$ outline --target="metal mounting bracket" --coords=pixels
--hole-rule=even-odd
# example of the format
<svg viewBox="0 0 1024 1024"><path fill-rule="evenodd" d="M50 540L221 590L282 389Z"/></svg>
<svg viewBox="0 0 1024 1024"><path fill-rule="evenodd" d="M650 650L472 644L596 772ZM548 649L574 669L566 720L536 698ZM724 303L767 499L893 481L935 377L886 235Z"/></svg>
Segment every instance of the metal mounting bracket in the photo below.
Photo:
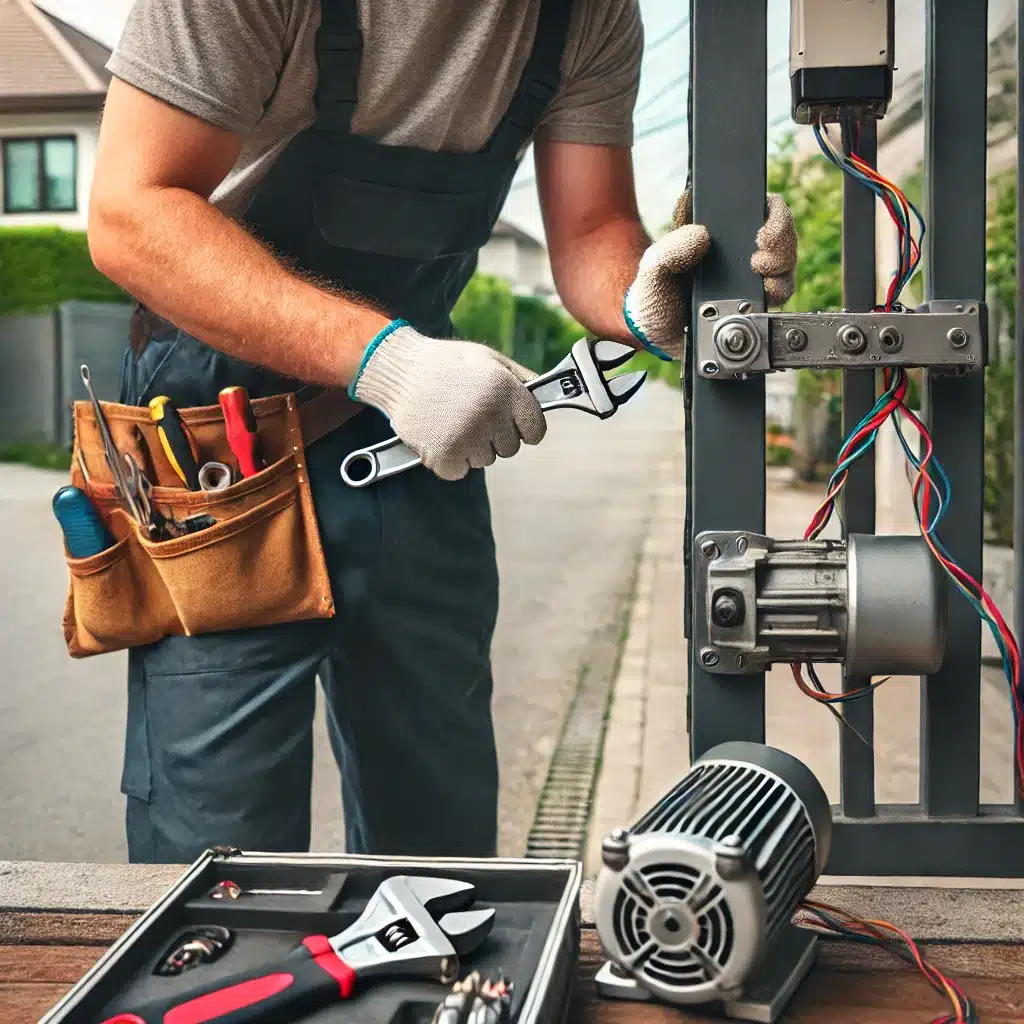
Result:
<svg viewBox="0 0 1024 1024"><path fill-rule="evenodd" d="M737 377L788 369L922 367L957 374L982 369L988 362L987 312L984 303L972 300L934 300L908 312L850 313L754 313L751 301L723 300L702 303L698 320L698 373L704 378Z"/></svg>

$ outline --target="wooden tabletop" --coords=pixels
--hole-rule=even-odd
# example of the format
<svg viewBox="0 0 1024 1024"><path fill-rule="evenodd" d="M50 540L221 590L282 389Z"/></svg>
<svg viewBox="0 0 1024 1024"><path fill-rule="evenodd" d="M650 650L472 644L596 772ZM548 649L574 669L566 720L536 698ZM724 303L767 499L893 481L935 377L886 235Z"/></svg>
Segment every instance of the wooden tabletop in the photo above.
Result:
<svg viewBox="0 0 1024 1024"><path fill-rule="evenodd" d="M29 1024L38 1020L92 966L106 948L134 919L130 914L6 913L0 916L0 988L0 1024ZM948 1008L915 971L882 958L872 962L849 956L849 947L829 944L823 948L819 962L790 1005L782 1021L799 1024L926 1024ZM966 954L962 947L956 952L959 965L973 965L966 975L962 969L956 978L976 1003L983 1024L1022 1024L1024 1020L1024 975L1021 948L989 944ZM719 1024L720 1018L697 1014L681 1016L678 1010L653 1005L598 1000L592 979L602 960L595 930L584 926L573 1024L682 1024Z"/></svg>

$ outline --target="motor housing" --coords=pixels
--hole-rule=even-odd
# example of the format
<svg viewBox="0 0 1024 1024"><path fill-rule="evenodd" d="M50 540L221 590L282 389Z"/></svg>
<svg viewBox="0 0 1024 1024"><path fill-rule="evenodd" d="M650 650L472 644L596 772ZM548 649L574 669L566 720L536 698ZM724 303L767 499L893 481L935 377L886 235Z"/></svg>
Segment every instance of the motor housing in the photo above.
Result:
<svg viewBox="0 0 1024 1024"><path fill-rule="evenodd" d="M695 537L696 602L694 608L694 637L703 669L714 674L749 674L762 672L772 664L842 662L849 677L882 674L929 675L940 668L945 652L946 592L940 568L921 536L897 535L883 536L851 534L847 540L782 540L751 533L732 531L707 531Z"/></svg>
<svg viewBox="0 0 1024 1024"><path fill-rule="evenodd" d="M597 978L602 995L658 1000L681 1005L725 1002L728 1013L741 1019L772 1020L813 962L814 937L801 932L794 945L793 913L814 885L828 858L832 826L830 804L818 780L802 762L782 751L755 742L728 742L715 747L698 759L686 776L629 830L617 830L602 843L603 866L596 883L594 908L598 935L610 962ZM749 997L753 987L763 993L768 976L774 979L775 996L767 1002ZM785 957L772 956L775 947L785 950Z"/></svg>

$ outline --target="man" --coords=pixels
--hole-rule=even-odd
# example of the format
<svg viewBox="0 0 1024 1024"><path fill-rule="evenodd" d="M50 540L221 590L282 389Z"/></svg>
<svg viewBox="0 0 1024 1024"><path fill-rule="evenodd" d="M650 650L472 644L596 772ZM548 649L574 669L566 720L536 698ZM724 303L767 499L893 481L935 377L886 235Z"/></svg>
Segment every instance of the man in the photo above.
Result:
<svg viewBox="0 0 1024 1024"><path fill-rule="evenodd" d="M453 339L449 313L502 206L518 162L531 139L555 281L566 306L591 332L679 358L682 331L680 282L710 244L704 228L686 224L652 247L637 214L629 148L643 39L637 0L435 0L412 4L391 0L137 0L110 66L114 75L103 119L90 213L89 240L96 265L159 317L127 351L121 400L137 405L165 393L182 406L216 404L219 388L243 383L254 397L294 390L295 381L344 389L369 408L310 448L307 460L338 613L334 619L164 641L130 653L128 724L124 774L130 859L181 862L218 842L265 850L302 850L308 846L314 679L324 686L332 744L342 775L349 852L491 855L496 841L497 769L490 709L490 652L498 585L483 467L543 438L546 423L521 367L481 344ZM342 456L395 431L427 466L363 490L348 490L338 476ZM788 209L773 198L754 264L774 302L785 301L796 252Z"/></svg>

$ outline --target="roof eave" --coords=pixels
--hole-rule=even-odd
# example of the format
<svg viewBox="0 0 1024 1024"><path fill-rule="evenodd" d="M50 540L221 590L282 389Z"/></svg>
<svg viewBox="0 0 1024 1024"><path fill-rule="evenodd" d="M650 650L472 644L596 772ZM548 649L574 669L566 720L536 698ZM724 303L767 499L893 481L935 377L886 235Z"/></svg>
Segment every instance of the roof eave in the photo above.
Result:
<svg viewBox="0 0 1024 1024"><path fill-rule="evenodd" d="M0 95L0 113L45 113L69 111L98 110L102 108L106 95L105 91L93 93L58 94L48 95Z"/></svg>

